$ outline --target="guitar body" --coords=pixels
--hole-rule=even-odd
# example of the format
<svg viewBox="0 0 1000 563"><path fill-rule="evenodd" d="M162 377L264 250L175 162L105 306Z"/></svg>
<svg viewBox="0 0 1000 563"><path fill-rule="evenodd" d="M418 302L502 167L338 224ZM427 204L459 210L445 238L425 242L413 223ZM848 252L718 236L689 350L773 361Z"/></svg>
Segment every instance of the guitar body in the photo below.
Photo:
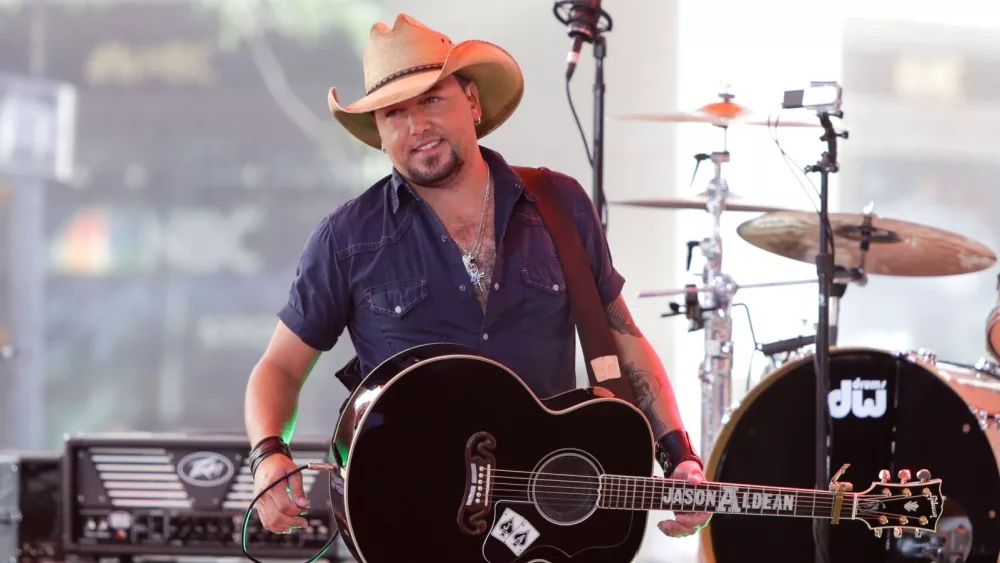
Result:
<svg viewBox="0 0 1000 563"><path fill-rule="evenodd" d="M596 483L599 474L651 477L654 463L654 442L648 423L635 407L619 399L595 397L589 390L577 390L541 401L517 377L503 366L456 344L432 344L403 351L376 368L349 398L332 440L329 460L337 466L330 479L332 507L345 544L357 560L366 563L396 563L406 561L432 561L500 563L625 563L633 560L644 537L648 514L643 511L598 509L596 494L529 478L531 472L567 476L575 483ZM491 498L478 506L473 497L485 477L493 478Z"/></svg>

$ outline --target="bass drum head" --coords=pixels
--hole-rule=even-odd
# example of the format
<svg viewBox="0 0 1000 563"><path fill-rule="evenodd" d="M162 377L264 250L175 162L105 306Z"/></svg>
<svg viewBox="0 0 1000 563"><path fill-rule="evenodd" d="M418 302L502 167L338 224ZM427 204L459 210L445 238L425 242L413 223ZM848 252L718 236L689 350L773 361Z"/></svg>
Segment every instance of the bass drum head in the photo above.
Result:
<svg viewBox="0 0 1000 563"><path fill-rule="evenodd" d="M917 538L908 530L898 539L887 529L880 540L862 521L844 520L829 526L828 563L856 563L898 561L953 561L997 563L1000 554L1000 460L987 435L999 432L995 426L985 430L943 370L910 360L904 355L877 350L848 348L830 350L831 476L845 463L852 464L841 480L854 484L854 492L863 492L876 482L881 469L888 469L895 483L900 469L909 469L915 481L917 470L927 468L933 477L942 479L943 513L936 533ZM715 481L813 489L815 448L815 375L812 356L785 365L765 377L734 410L719 435L706 466L706 477ZM742 515L716 514L701 534L702 559L710 563L743 563L747 561L814 562L813 519ZM856 393L842 394L842 389L863 388L861 405L851 399ZM927 554L941 548L941 556Z"/></svg>

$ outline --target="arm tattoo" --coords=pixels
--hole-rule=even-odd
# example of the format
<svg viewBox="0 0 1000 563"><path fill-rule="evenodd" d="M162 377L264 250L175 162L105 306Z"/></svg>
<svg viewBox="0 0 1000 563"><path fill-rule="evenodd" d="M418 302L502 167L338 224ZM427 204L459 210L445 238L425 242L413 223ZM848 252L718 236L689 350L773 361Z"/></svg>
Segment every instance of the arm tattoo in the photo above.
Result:
<svg viewBox="0 0 1000 563"><path fill-rule="evenodd" d="M617 298L606 306L606 310L610 324L612 329L622 334L626 334L636 337L641 337L642 335L634 321L626 305L623 297L620 294Z"/></svg>
<svg viewBox="0 0 1000 563"><path fill-rule="evenodd" d="M668 427L656 411L656 406L661 390L661 383L654 374L636 368L634 362L629 362L623 366L622 373L629 382L636 400L636 405L645 415L651 427L654 436L659 436L667 432Z"/></svg>

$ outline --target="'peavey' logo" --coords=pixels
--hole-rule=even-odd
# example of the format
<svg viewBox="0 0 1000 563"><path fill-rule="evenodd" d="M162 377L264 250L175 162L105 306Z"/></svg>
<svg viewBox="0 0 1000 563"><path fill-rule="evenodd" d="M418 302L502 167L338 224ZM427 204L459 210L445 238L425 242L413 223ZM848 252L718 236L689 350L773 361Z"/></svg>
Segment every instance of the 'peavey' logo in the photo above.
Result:
<svg viewBox="0 0 1000 563"><path fill-rule="evenodd" d="M200 487L213 487L227 482L233 477L235 470L233 463L226 457L215 452L203 451L189 454L183 457L177 465L177 472L180 478L189 484Z"/></svg>

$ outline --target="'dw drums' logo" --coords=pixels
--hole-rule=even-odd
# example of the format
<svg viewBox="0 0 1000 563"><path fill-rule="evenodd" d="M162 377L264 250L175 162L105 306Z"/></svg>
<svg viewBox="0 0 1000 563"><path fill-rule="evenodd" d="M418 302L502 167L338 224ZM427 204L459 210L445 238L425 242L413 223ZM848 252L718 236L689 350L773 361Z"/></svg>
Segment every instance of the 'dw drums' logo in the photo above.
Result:
<svg viewBox="0 0 1000 563"><path fill-rule="evenodd" d="M828 404L831 417L841 419L851 413L858 418L879 418L885 414L887 406L887 380L863 380L857 378L853 380L841 380L839 389L831 390L828 396ZM866 392L874 392L874 397L865 396Z"/></svg>
<svg viewBox="0 0 1000 563"><path fill-rule="evenodd" d="M178 464L177 471L180 478L189 484L200 487L213 487L227 482L233 477L235 470L233 463L226 457L218 453L209 451L202 451L189 454L183 457Z"/></svg>

